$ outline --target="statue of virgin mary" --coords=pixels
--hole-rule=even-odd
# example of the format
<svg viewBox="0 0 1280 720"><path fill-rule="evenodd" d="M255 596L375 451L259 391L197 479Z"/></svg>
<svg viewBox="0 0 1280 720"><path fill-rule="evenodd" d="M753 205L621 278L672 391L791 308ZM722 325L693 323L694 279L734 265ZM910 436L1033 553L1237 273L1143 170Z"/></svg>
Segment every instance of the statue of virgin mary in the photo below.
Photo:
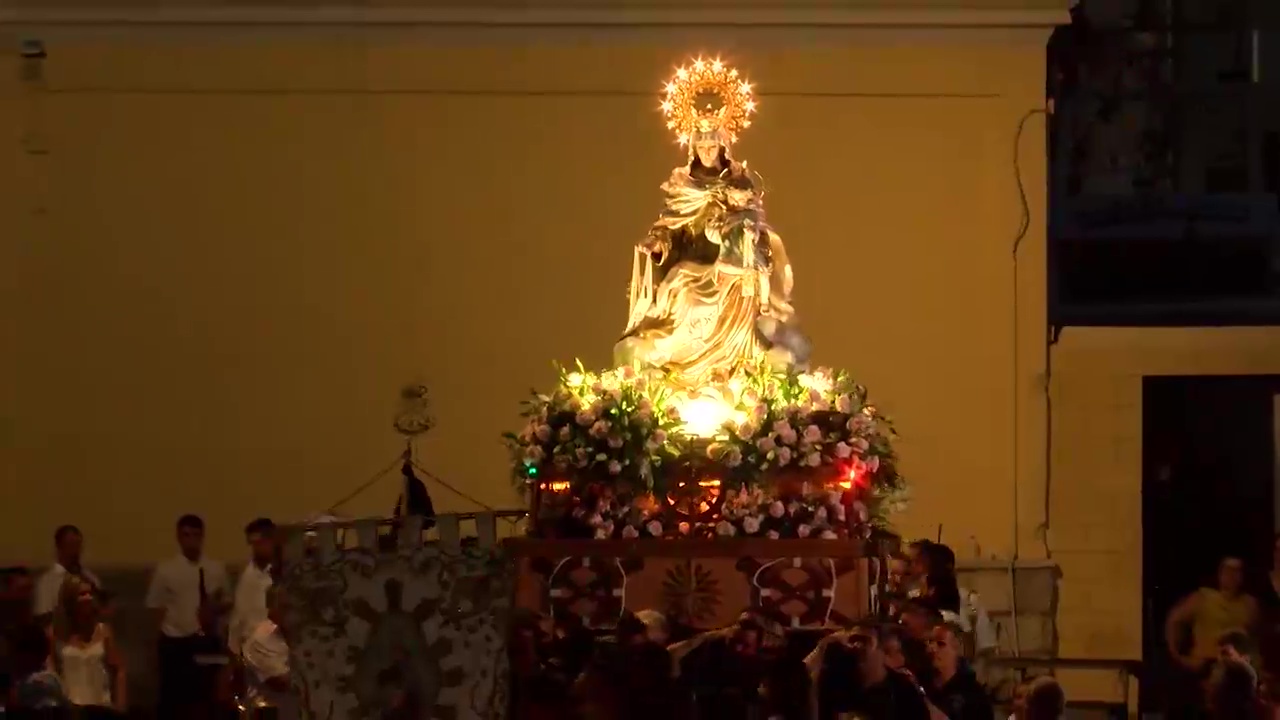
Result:
<svg viewBox="0 0 1280 720"><path fill-rule="evenodd" d="M662 187L666 197L664 210L635 251L628 327L614 349L617 364L663 369L678 388L694 393L746 366L766 361L779 368L802 367L808 357L808 342L798 330L791 300L793 273L781 238L766 222L760 178L730 155L738 130L748 126L755 106L749 84L738 79L736 71L718 62L698 61L690 68L681 68L668 86L663 110L689 152L688 163L675 169Z"/></svg>

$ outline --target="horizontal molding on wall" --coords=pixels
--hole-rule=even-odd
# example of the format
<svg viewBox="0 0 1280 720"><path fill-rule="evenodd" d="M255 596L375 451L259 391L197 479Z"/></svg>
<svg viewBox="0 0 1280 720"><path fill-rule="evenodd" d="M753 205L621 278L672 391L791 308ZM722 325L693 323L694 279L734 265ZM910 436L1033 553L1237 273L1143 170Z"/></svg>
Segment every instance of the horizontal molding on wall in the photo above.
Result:
<svg viewBox="0 0 1280 720"><path fill-rule="evenodd" d="M0 9L0 24L26 26L115 26L130 27L203 26L351 27L456 26L533 27L687 26L950 28L1043 28L1066 23L1068 0L1025 0L1017 4L1006 0L918 0L911 2L872 0L794 4L772 0L727 4L720 0L675 3L668 0L594 2L536 1L517 4L490 1L465 4L444 1L416 0L392 3L368 2L325 3L308 1L259 3L202 1L140 5L107 0L12 0Z"/></svg>

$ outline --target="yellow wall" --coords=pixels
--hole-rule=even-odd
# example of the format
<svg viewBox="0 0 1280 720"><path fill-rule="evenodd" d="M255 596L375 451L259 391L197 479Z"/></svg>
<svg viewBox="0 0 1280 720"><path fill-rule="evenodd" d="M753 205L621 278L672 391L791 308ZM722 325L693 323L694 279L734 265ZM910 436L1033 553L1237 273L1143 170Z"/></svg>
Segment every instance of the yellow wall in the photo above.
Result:
<svg viewBox="0 0 1280 720"><path fill-rule="evenodd" d="M1043 471L1041 370L1044 330L1043 125L1036 117L1023 134L1022 171L1034 220L1019 252L1016 306L1012 248L1021 213L1011 160L1019 118L1042 103L1044 31L745 31L688 32L625 30L609 45L549 30L453 31L447 36L152 36L51 38L39 128L50 152L5 208L4 223L44 204L48 213L3 240L18 269L3 456L16 481L0 513L0 555L20 561L47 558L51 528L66 520L84 526L96 564L143 563L168 552L172 519L187 510L206 516L215 553L236 557L241 524L259 513L292 520L324 508L394 457L400 445L389 424L398 386L420 377L433 389L439 426L422 444L426 465L487 503L513 505L498 433L514 426L522 393L553 380L552 360L604 364L624 319L630 248L659 210L658 185L681 157L656 114L656 90L675 62L697 50L721 51L758 81L762 113L738 150L769 182L768 207L797 267L797 304L822 364L848 367L899 422L915 506L901 524L909 535L943 532L965 557L976 542L984 555L1010 555L1016 527L1023 556L1036 554ZM350 514L386 513L395 492L391 478L347 507ZM0 119L19 103L16 88L0 84ZM445 509L468 506L436 489Z"/></svg>
<svg viewBox="0 0 1280 720"><path fill-rule="evenodd" d="M1243 375L1280 373L1280 328L1213 328L1141 329L1066 328L1053 352L1052 397L1054 431L1049 544L1063 575L1058 619L1062 656L1139 658L1142 650L1142 532L1141 489L1142 467L1142 378L1151 375Z"/></svg>

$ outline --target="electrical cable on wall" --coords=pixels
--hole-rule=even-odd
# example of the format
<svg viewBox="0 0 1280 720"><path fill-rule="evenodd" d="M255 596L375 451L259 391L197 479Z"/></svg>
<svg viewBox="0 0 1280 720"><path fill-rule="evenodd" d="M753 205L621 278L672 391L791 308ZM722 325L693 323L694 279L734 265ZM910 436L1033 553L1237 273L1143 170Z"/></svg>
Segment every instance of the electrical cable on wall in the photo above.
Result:
<svg viewBox="0 0 1280 720"><path fill-rule="evenodd" d="M1050 523L1052 467L1052 426L1053 414L1051 390L1052 370L1052 352L1061 334L1061 327L1054 326L1049 328L1045 348L1045 359L1042 388L1045 402L1045 477L1042 519L1036 530L1041 540L1046 559L1051 558L1051 550L1048 538ZM1020 205L1021 217L1013 245L1014 279L1014 314L1016 320L1018 304L1018 286L1017 275L1018 251L1029 230L1031 222L1031 213L1020 164L1020 144L1027 122L1038 115L1050 116L1048 108L1037 108L1029 111L1020 119L1015 136L1013 157L1015 177ZM1015 428L1018 421L1016 389L1017 385L1018 329L1015 319L1014 332L1015 382ZM1018 489L1015 466L1015 512L1017 508ZM1015 560L1018 555L1018 545L1015 537ZM1017 534L1018 520L1015 514L1015 535ZM1015 438L1015 458L1017 458L1017 443Z"/></svg>
<svg viewBox="0 0 1280 720"><path fill-rule="evenodd" d="M1012 446L1013 480L1012 504L1013 508L1013 549L1009 564L1009 574L1014 656L1021 655L1017 596L1016 569L1020 554L1020 523L1019 519L1020 501L1019 485L1020 451L1020 387L1019 276L1019 250L1029 232L1032 220L1030 207L1022 175L1020 159L1020 145L1027 123L1038 115L1048 115L1047 107L1029 109L1020 119L1017 125L1013 145L1013 168L1021 215L1011 248L1012 270L1011 291L1012 299L1012 406L1013 441Z"/></svg>

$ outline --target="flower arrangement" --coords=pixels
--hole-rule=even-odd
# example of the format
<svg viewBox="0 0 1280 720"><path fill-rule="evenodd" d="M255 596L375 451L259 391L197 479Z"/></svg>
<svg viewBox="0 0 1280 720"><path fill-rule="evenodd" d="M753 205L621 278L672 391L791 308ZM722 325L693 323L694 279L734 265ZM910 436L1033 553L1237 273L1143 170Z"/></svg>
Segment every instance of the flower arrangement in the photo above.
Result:
<svg viewBox="0 0 1280 720"><path fill-rule="evenodd" d="M607 481L636 489L653 490L655 478L662 479L661 467L675 457L674 440L679 423L678 411L666 405L667 388L652 374L639 373L629 366L596 374L585 371L580 361L572 372L560 367L558 388L550 396L536 393L524 403L525 428L518 434L504 435L513 463L513 472L519 483L553 476L583 480Z"/></svg>
<svg viewBox="0 0 1280 720"><path fill-rule="evenodd" d="M867 392L841 371L779 372L763 364L714 381L713 387L726 388L721 427L709 433L693 432L682 416L682 407L692 413L688 395L675 391L660 372L640 372L628 367L591 374L579 362L574 370L559 369L559 383L551 395L536 394L524 403L524 430L505 435L516 481L538 495L542 489L558 493L562 512L575 525L574 536L616 537L743 536L776 537L843 537L887 525L889 516L906 505L906 486L897 469L892 423L867 402Z"/></svg>
<svg viewBox="0 0 1280 720"><path fill-rule="evenodd" d="M867 390L853 382L845 372L819 369L809 373L779 373L763 367L744 371L736 416L743 419L727 423L722 438L709 449L735 483L753 485L769 478L786 480L779 489L783 495L802 496L805 484L820 490L841 487L859 491L871 513L870 523L884 525L888 514L905 504L905 485L896 470L896 455L891 445L896 437L892 423L867 402Z"/></svg>

